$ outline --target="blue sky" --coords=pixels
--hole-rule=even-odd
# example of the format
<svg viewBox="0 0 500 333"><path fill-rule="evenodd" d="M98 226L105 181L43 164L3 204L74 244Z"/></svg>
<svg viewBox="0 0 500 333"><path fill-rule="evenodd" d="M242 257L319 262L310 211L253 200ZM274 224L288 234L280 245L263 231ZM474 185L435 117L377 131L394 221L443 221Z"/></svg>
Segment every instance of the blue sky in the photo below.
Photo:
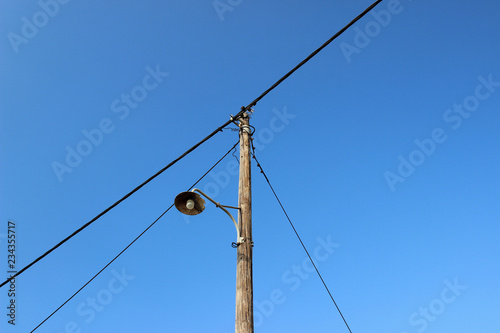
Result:
<svg viewBox="0 0 500 333"><path fill-rule="evenodd" d="M252 118L257 156L311 253L353 332L382 333L449 332L496 332L499 328L499 220L500 80L498 0L467 1L386 0L256 105ZM369 5L372 1L142 1L18 1L1 1L0 208L1 276L7 275L7 221L16 221L17 270L23 267L134 188L239 111ZM172 209L156 225L36 332L233 332L236 252L230 245L237 237L229 218L209 204L203 214L189 218ZM8 289L0 289L0 332L29 332L100 269L172 204L176 194L187 189L237 141L237 133L226 129L19 277L16 282L16 326L7 323ZM256 332L348 332L316 274L311 272L305 255L262 176L253 163L254 294ZM237 205L236 160L230 155L197 186L225 205Z"/></svg>

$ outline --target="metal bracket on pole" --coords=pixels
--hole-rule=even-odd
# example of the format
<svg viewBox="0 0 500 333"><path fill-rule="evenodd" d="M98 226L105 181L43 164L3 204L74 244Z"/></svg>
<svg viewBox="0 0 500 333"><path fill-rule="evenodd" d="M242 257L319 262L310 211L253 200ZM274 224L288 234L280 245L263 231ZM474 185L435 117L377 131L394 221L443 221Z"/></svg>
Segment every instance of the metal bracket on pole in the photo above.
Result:
<svg viewBox="0 0 500 333"><path fill-rule="evenodd" d="M214 204L219 208L221 209L230 217L234 224L237 232L237 240L236 244L237 246L245 241L240 235L240 232L238 224L234 218L226 208L235 209L239 209L241 208L237 207L222 205L211 198L199 189L195 188L195 189L191 190L191 192L197 192L206 198Z"/></svg>
<svg viewBox="0 0 500 333"><path fill-rule="evenodd" d="M250 135L250 137L253 133L250 126L248 125L241 125L240 127L241 131L243 131Z"/></svg>

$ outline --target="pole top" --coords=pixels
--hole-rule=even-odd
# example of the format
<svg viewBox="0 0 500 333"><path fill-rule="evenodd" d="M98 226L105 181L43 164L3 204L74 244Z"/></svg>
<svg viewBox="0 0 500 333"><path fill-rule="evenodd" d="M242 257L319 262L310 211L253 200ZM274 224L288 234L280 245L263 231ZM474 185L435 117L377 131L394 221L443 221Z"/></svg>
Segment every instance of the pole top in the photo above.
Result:
<svg viewBox="0 0 500 333"><path fill-rule="evenodd" d="M251 109L247 109L247 107L243 106L242 105L241 110L242 112L241 117L245 118L250 117L250 116L254 111L254 110L250 108Z"/></svg>

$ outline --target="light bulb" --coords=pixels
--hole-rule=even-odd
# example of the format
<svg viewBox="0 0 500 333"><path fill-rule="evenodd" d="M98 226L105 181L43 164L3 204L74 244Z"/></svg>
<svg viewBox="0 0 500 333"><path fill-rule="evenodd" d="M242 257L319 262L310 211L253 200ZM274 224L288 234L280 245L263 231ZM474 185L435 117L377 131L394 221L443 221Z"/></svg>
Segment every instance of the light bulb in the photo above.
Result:
<svg viewBox="0 0 500 333"><path fill-rule="evenodd" d="M188 199L190 200L187 200L186 204L186 208L190 210L194 208L195 204L195 203L192 199Z"/></svg>

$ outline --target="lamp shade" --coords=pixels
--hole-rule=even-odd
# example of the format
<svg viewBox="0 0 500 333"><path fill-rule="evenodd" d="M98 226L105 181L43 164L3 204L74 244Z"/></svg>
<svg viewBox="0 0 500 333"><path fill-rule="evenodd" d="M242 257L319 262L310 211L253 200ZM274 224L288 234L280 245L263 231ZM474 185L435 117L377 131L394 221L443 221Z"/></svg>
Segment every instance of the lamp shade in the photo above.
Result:
<svg viewBox="0 0 500 333"><path fill-rule="evenodd" d="M182 213L188 215L198 215L204 210L205 206L205 201L199 194L192 192L182 192L175 197L174 203L175 207Z"/></svg>

